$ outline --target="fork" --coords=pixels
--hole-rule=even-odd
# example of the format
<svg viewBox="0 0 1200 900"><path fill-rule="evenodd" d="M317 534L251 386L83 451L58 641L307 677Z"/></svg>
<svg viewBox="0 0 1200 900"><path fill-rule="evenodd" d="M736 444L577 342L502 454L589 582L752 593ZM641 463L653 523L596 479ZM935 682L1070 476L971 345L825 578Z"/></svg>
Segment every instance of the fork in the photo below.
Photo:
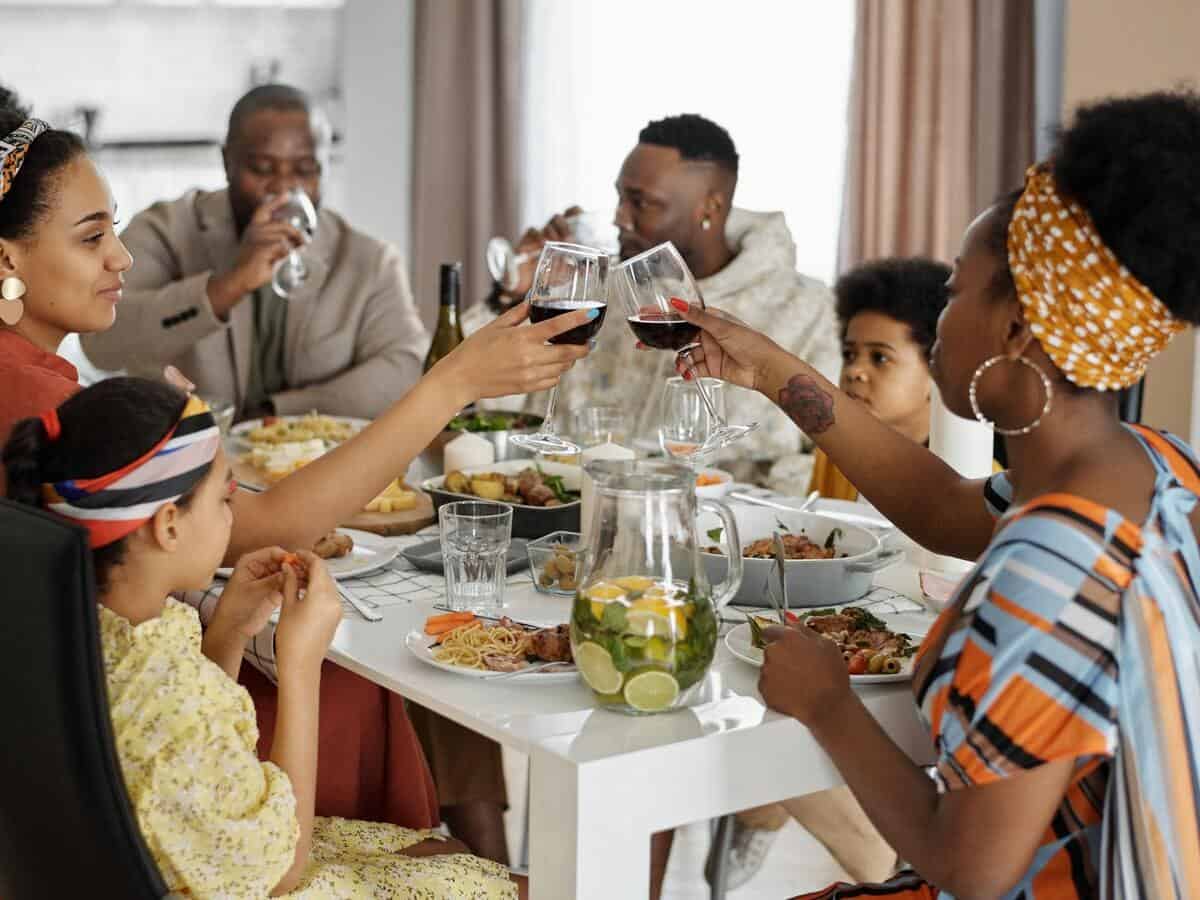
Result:
<svg viewBox="0 0 1200 900"><path fill-rule="evenodd" d="M492 682L509 679L521 675L530 674L557 666L566 666L570 664L565 661L560 660L539 663L519 669L494 675L484 676L480 680Z"/></svg>
<svg viewBox="0 0 1200 900"><path fill-rule="evenodd" d="M352 595L344 591L339 586L338 591L341 598L347 602L366 620L372 622L382 621L383 616L375 610L367 606L365 602L359 600Z"/></svg>
<svg viewBox="0 0 1200 900"><path fill-rule="evenodd" d="M785 564L786 554L782 539L779 533L775 532L773 536L773 546L777 570L779 578L782 603L782 612L780 616L781 623L786 627L788 623L787 615L789 607L786 582L786 568Z"/></svg>

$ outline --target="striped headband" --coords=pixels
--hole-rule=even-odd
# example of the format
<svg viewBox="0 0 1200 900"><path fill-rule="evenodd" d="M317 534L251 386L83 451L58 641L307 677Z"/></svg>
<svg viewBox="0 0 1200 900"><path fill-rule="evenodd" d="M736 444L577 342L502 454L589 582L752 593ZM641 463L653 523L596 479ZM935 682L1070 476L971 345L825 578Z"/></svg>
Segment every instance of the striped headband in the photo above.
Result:
<svg viewBox="0 0 1200 900"><path fill-rule="evenodd" d="M45 121L34 118L28 118L18 128L5 137L0 139L0 201L8 193L23 163L29 147L36 138L50 127Z"/></svg>
<svg viewBox="0 0 1200 900"><path fill-rule="evenodd" d="M1140 380L1150 359L1162 350L1173 335L1185 327L1145 285L1126 269L1104 243L1086 210L1060 196L1050 167L1043 165L1028 169L1025 189L1016 205L1008 232L1008 259L1017 294L1032 333L1065 377L1079 386L1103 391L1125 389Z"/></svg>
<svg viewBox="0 0 1200 900"><path fill-rule="evenodd" d="M220 434L207 405L197 398L190 396L179 421L158 443L139 458L109 474L93 478L66 480L42 485L43 506L56 514L87 529L91 548L96 549L120 540L151 519L162 506L175 501L194 487L208 472L220 446Z"/></svg>

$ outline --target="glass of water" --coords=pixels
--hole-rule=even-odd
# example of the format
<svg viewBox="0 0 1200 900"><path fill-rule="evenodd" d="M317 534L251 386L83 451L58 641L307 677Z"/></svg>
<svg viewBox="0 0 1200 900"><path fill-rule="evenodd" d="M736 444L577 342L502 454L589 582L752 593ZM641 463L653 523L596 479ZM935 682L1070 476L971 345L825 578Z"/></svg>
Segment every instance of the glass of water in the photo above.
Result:
<svg viewBox="0 0 1200 900"><path fill-rule="evenodd" d="M439 523L446 584L446 603L451 610L487 613L502 608L506 571L506 559L511 540L512 506L486 502L464 501L443 505L439 511Z"/></svg>
<svg viewBox="0 0 1200 900"><path fill-rule="evenodd" d="M665 455L694 466L702 461L706 455L704 448L711 434L719 428L726 413L725 382L712 378L702 378L704 388L719 419L714 419L699 393L691 383L678 376L668 378L664 388L662 414L659 432L660 445Z"/></svg>

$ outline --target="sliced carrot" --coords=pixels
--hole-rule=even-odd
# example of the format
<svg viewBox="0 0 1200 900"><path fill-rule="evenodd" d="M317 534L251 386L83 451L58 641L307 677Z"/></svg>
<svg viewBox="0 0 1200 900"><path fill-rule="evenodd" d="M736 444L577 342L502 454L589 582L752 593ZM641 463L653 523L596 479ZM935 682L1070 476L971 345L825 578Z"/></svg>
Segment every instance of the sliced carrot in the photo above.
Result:
<svg viewBox="0 0 1200 900"><path fill-rule="evenodd" d="M471 612L465 613L458 612L456 613L449 613L444 616L432 616L425 620L425 634L433 636L442 635L475 621L475 613Z"/></svg>

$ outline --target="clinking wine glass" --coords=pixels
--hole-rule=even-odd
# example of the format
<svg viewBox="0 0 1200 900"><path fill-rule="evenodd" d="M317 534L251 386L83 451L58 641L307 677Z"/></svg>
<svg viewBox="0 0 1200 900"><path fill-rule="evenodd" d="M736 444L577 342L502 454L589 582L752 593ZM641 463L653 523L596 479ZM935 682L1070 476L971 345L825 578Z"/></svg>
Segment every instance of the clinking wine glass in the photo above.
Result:
<svg viewBox="0 0 1200 900"><path fill-rule="evenodd" d="M598 332L604 321L607 303L608 254L603 250L565 243L551 242L544 245L535 271L533 283L527 298L530 305L530 321L536 323L563 314L583 309L596 309L599 315L585 324L569 330L551 339L551 343L585 345ZM541 454L575 454L581 451L577 445L558 436L555 431L554 419L558 385L551 389L542 428L534 434L518 434L509 438L511 443Z"/></svg>
<svg viewBox="0 0 1200 900"><path fill-rule="evenodd" d="M318 222L315 207L306 192L301 187L292 187L287 193L287 200L273 215L274 220L287 222L300 232L306 244L311 241L316 232ZM286 256L278 261L273 269L272 286L275 293L286 300L307 280L309 272L299 248L293 248Z"/></svg>
<svg viewBox="0 0 1200 900"><path fill-rule="evenodd" d="M695 449L692 455L700 456L714 452L739 440L756 428L758 424L730 425L716 407L702 379L696 375L690 351L699 344L699 327L685 320L670 304L673 297L705 309L703 298L687 265L672 243L666 242L627 260L616 267L614 288L623 298L629 325L639 340L648 347L673 351L682 356L712 425L706 437Z"/></svg>
<svg viewBox="0 0 1200 900"><path fill-rule="evenodd" d="M572 241L577 244L602 250L614 258L619 252L617 227L612 223L612 213L598 210L589 210L565 217L570 228ZM503 236L495 236L489 240L485 250L485 259L488 270L493 280L507 290L513 290L520 282L520 268L536 257L534 252L518 253L511 242Z"/></svg>

